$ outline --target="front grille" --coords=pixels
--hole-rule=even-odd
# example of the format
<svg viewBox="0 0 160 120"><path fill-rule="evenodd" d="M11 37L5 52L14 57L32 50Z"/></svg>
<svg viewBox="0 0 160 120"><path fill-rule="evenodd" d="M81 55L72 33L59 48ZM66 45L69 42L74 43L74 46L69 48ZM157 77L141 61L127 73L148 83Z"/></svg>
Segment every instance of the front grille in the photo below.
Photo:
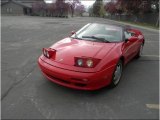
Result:
<svg viewBox="0 0 160 120"><path fill-rule="evenodd" d="M82 82L82 79L75 78L71 78L71 80L78 81Z"/></svg>
<svg viewBox="0 0 160 120"><path fill-rule="evenodd" d="M50 76L50 78L63 83L68 84L74 85L80 87L85 87L86 85L87 84L80 83L76 83L64 80L58 78L48 74L46 74L49 78Z"/></svg>
<svg viewBox="0 0 160 120"><path fill-rule="evenodd" d="M75 86L84 87L86 86L86 84L78 83L74 83Z"/></svg>
<svg viewBox="0 0 160 120"><path fill-rule="evenodd" d="M66 81L58 78L51 75L47 74L47 76L55 80L68 84L71 82L67 81Z"/></svg>

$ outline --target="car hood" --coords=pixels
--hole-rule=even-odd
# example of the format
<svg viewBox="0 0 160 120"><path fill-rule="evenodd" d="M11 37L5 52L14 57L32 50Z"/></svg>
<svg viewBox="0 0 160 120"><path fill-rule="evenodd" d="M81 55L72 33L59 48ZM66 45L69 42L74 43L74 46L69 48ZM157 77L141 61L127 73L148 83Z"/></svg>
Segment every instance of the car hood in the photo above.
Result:
<svg viewBox="0 0 160 120"><path fill-rule="evenodd" d="M56 43L49 48L51 48L56 50L56 54L55 54L54 58L51 59L57 62L64 64L70 65L74 65L74 57L90 57L94 58L103 59L103 58L115 45L115 43L109 43L95 42L83 40L79 40L71 38L66 38Z"/></svg>

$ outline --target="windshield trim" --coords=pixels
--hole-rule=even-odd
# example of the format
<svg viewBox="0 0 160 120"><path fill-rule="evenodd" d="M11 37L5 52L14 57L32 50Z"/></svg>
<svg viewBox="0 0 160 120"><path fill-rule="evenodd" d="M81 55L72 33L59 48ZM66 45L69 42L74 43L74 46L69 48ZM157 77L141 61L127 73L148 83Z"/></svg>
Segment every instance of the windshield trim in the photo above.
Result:
<svg viewBox="0 0 160 120"><path fill-rule="evenodd" d="M95 40L92 40L83 38L76 36L78 35L84 31L85 31L85 28L86 30L89 26L94 25L105 25L107 28L107 26L111 28L113 27L113 29L118 29L117 32L119 29L120 34L119 38L120 36L119 40L113 40L113 41L105 39L107 40L105 41L108 41L112 43L117 42L115 43L119 42L124 41L123 38L124 38L123 33L124 30L123 27L116 25L118 26L114 25L107 24L95 23L89 23L87 24L79 30L77 32L70 37L72 38L82 40L93 41ZM95 41L98 42L104 42L100 40L101 41ZM83 35L86 36L91 36L89 35Z"/></svg>

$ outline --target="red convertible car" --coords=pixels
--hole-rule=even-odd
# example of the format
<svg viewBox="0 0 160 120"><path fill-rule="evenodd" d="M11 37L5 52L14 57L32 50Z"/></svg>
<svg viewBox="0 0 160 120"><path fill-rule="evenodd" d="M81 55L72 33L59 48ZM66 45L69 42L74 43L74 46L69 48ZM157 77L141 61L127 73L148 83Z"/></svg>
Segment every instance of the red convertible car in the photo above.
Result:
<svg viewBox="0 0 160 120"><path fill-rule="evenodd" d="M140 31L138 30L123 26L112 25L106 24L93 23L89 23L76 32L72 32L71 36L59 41L48 48L43 48L43 54L39 57L38 62L43 74L51 81L60 85L65 86L71 88L83 90L95 90L109 85L109 86L113 87L117 86L120 81L123 69L123 68L132 58L136 57L140 57L143 49L144 43L145 42L144 37Z"/></svg>

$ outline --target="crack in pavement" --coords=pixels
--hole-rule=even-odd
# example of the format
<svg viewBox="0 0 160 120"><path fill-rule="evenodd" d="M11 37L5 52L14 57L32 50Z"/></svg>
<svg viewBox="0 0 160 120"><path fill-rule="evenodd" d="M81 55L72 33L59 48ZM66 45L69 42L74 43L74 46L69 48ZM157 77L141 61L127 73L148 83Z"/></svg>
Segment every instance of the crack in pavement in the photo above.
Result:
<svg viewBox="0 0 160 120"><path fill-rule="evenodd" d="M8 90L2 95L1 100L2 101L14 87L23 81L30 76L33 71L34 71L36 65L37 64L33 65L33 67L30 72L26 75L20 80L16 82L14 82ZM160 61L158 60L151 60L147 59L149 60L145 59L140 59L139 62L143 62L148 61L148 62L155 61Z"/></svg>
<svg viewBox="0 0 160 120"><path fill-rule="evenodd" d="M22 82L27 78L29 77L36 67L35 68L36 64L34 64L33 67L30 72L26 75L20 80L16 82L14 82L8 90L2 95L1 100L2 101L9 93L15 86Z"/></svg>

